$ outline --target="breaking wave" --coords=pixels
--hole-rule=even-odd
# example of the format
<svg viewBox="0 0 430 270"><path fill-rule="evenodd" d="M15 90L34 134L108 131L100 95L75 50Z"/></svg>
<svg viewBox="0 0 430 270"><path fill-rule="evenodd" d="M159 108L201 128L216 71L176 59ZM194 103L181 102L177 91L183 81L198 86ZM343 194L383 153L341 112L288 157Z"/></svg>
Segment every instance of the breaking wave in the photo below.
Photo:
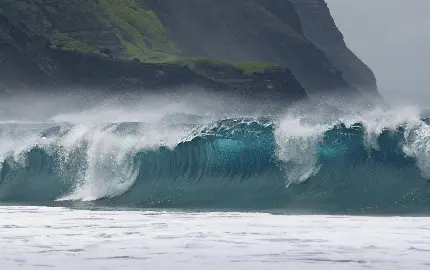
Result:
<svg viewBox="0 0 430 270"><path fill-rule="evenodd" d="M4 122L0 124L0 201L10 203L64 203L79 202L105 206L146 207L179 207L242 209L275 209L294 212L411 213L428 213L430 208L430 134L429 122L408 111L387 112L377 111L350 117L345 117L335 122L316 123L297 116L290 116L278 119L264 118L228 118L216 120L206 120L198 116L177 115L166 118L157 123L127 122L95 124L75 124L56 121L41 123Z"/></svg>

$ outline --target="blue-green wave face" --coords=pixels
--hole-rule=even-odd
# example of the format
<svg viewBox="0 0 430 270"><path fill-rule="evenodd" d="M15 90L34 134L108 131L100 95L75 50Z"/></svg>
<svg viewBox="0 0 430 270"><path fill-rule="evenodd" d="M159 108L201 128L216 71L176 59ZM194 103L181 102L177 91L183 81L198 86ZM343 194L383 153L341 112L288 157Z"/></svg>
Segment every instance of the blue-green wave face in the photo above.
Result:
<svg viewBox="0 0 430 270"><path fill-rule="evenodd" d="M10 203L61 203L86 202L95 205L129 207L204 208L258 210L279 210L287 212L350 213L430 213L430 128L423 120L387 121L378 120L342 121L332 124L307 124L295 118L287 118L279 120L244 118L234 118L195 124L147 124L143 123L83 124L38 123L30 124L1 124L0 129L0 156L2 160L0 180L0 201Z"/></svg>

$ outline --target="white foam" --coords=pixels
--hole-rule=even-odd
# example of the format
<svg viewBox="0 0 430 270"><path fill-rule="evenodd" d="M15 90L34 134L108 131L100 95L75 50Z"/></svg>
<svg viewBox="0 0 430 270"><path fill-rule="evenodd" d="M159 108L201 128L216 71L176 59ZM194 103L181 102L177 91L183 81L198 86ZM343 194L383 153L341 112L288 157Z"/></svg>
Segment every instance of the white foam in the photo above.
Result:
<svg viewBox="0 0 430 270"><path fill-rule="evenodd" d="M26 162L25 154L33 148L37 146L42 147L46 145L50 144L50 140L45 139L41 136L41 132L46 129L46 125L38 126L39 127L30 126L26 128L20 125L14 125L2 124L0 127L0 166L8 157L12 161L18 165L24 166Z"/></svg>
<svg viewBox="0 0 430 270"><path fill-rule="evenodd" d="M324 133L327 129L327 125L317 125L311 126L302 122L300 118L288 117L284 117L279 123L275 131L275 137L278 148L277 153L278 158L283 162L287 177L287 184L304 182L319 171L317 152L318 143Z"/></svg>
<svg viewBox="0 0 430 270"><path fill-rule="evenodd" d="M395 109L385 110L378 108L373 110L365 111L355 115L349 115L340 119L340 122L344 123L346 127L350 127L354 124L359 123L363 124L365 131L366 139L364 143L370 148L379 149L379 146L377 140L381 133L385 130L394 130L401 126L410 125L420 125L421 121L419 117L420 114L416 107L404 107Z"/></svg>
<svg viewBox="0 0 430 270"><path fill-rule="evenodd" d="M403 148L405 154L416 159L417 165L420 169L424 177L430 179L430 128L427 124L423 123L421 125L415 126L411 126L406 129L405 136L405 144Z"/></svg>
<svg viewBox="0 0 430 270"><path fill-rule="evenodd" d="M76 124L57 124L53 126L60 129L53 134L45 134L52 125L44 123L18 124L0 124L0 167L7 159L11 166L25 167L27 160L27 154L32 148L39 147L55 158L57 173L74 178L69 180L75 183L73 192L58 200L79 200L88 201L102 198L119 196L128 190L134 183L139 173L139 165L134 158L137 152L152 149L156 149L163 146L172 149L180 142L188 140L193 136L191 131L184 126L147 125L135 123L136 127L132 132L117 130L121 124L98 124L94 123ZM79 167L72 177L68 167L74 158L85 161L81 164L73 164ZM76 157L77 152L80 156Z"/></svg>
<svg viewBox="0 0 430 270"><path fill-rule="evenodd" d="M147 127L141 126L132 134L125 134L117 131L118 124L113 125L92 125L88 126L84 125L79 125L72 129L64 139L65 153L66 156L84 143L88 145L85 154L86 166L81 176L75 189L71 194L60 199L61 200L80 200L87 201L96 200L102 198L119 196L128 190L132 187L139 173L139 164L134 158L139 151L152 149L156 149L162 146L172 149L186 138L187 134L187 130L178 128L169 130L165 127L153 126Z"/></svg>
<svg viewBox="0 0 430 270"><path fill-rule="evenodd" d="M429 261L427 254L430 249L430 217L366 217L273 215L261 213L192 212L140 211L100 211L76 210L61 208L0 206L0 263L2 269L15 270L51 269L72 270L77 268L114 270L123 269L161 269L165 270L188 269L192 270L203 269L207 270L230 269L247 270L258 269L273 270L296 269L332 269L336 270L353 269L378 269L389 270L406 269L427 270Z"/></svg>
<svg viewBox="0 0 430 270"><path fill-rule="evenodd" d="M418 109L413 107L404 107L402 108L386 110L378 108L373 110L363 111L357 114L344 116L335 122L327 123L323 121L319 124L305 122L306 114L301 117L288 115L282 118L279 123L275 132L275 136L278 147L277 155L280 160L283 161L288 180L287 184L304 182L316 174L319 170L317 147L322 137L326 131L341 123L345 124L346 128L351 128L353 124L362 123L365 133L364 144L370 149L374 149L379 150L378 138L384 130L395 130L400 127L405 128L405 145L402 147L406 155L417 159L417 164L425 177L430 178L430 127L420 120L420 114ZM324 115L319 118L324 119Z"/></svg>

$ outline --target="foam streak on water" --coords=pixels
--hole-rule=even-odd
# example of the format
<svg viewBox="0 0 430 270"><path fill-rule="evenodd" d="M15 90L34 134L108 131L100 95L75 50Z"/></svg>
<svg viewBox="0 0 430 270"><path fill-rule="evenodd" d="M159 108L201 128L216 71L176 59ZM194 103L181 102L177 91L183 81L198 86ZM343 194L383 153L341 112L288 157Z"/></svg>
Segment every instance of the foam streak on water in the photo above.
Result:
<svg viewBox="0 0 430 270"><path fill-rule="evenodd" d="M129 211L94 211L39 207L18 207L2 206L0 210L0 269L75 269L82 267L89 269L261 269L338 269L430 269L430 218L319 216L293 216L252 213L213 213Z"/></svg>

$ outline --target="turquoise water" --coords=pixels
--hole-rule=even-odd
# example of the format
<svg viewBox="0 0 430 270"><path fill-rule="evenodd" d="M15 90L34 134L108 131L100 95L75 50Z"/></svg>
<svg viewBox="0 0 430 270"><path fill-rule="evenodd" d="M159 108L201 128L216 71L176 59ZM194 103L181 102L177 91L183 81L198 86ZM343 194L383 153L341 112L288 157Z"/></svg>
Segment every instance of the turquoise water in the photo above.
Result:
<svg viewBox="0 0 430 270"><path fill-rule="evenodd" d="M350 119L341 119L337 122L321 124L308 124L293 118L280 119L256 118L228 118L197 123L155 124L136 122L77 124L53 122L49 123L5 123L0 125L0 202L17 204L60 205L85 204L108 207L226 209L267 211L277 209L292 213L351 214L429 214L430 204L430 129L426 121L418 118L379 115L369 120L365 117Z"/></svg>

